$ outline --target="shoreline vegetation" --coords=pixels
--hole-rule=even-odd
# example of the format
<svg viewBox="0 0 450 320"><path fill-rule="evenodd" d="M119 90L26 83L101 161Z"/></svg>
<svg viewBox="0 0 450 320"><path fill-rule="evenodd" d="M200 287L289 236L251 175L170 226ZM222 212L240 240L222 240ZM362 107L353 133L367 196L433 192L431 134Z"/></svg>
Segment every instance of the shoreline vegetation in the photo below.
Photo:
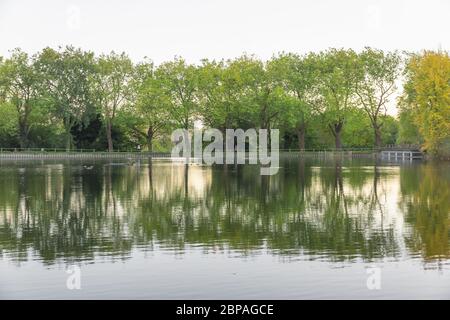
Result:
<svg viewBox="0 0 450 320"><path fill-rule="evenodd" d="M191 130L195 127L216 128L223 131L228 128L280 129L280 147L287 150L354 149L378 149L387 145L417 145L430 156L446 159L450 159L450 57L447 51L427 51L405 54L368 48L358 53L350 49L331 49L303 54L280 53L265 62L249 54L230 60L203 60L197 64L190 64L180 57L157 65L147 59L135 64L124 52L96 55L92 52L69 46L57 49L47 48L31 55L19 49L12 50L8 57L0 57L0 147L7 149L32 148L76 150L85 149L114 152L139 150L151 152L167 152L171 150L170 132L178 128ZM397 118L388 114L388 109L395 106L398 112ZM401 82L402 92L397 88Z"/></svg>

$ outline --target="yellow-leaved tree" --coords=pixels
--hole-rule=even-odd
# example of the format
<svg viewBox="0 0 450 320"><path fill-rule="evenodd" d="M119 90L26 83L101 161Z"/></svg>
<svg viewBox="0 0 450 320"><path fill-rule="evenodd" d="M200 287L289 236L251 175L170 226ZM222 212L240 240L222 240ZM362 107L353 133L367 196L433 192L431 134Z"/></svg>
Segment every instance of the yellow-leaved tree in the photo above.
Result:
<svg viewBox="0 0 450 320"><path fill-rule="evenodd" d="M450 153L450 58L448 52L438 51L425 51L425 52L411 56L406 67L406 74L407 80L404 86L404 93L402 99L405 109L409 110L413 120L424 140L423 148L434 154Z"/></svg>

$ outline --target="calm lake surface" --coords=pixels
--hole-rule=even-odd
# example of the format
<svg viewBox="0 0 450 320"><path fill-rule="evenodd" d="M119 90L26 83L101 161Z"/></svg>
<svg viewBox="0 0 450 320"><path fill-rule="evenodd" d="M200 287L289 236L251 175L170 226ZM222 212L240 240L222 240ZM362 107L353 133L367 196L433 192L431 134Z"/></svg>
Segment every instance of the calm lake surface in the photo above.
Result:
<svg viewBox="0 0 450 320"><path fill-rule="evenodd" d="M274 176L260 176L258 166L188 166L154 161L151 166L147 160L131 166L119 160L87 162L67 161L0 161L0 298L129 299L214 299L393 298L450 298L450 163L417 162L398 164L359 159L346 160L293 159L282 161L279 173ZM70 275L65 270L75 265L81 269L81 290L69 290L65 284ZM368 290L374 274L379 278L380 289ZM82 164L93 165L93 169L87 171Z"/></svg>

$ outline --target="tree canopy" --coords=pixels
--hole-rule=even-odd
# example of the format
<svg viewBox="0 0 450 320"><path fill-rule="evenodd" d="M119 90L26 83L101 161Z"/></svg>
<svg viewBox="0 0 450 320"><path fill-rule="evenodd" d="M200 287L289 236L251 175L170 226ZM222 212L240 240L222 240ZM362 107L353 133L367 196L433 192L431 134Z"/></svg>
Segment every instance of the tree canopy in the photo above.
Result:
<svg viewBox="0 0 450 320"><path fill-rule="evenodd" d="M427 52L411 54L405 61L400 53L367 48L358 53L350 49L331 49L303 54L282 52L265 61L248 54L229 60L203 60L198 64L189 63L180 57L156 65L149 59L135 63L124 53L97 54L70 46L64 48L45 48L40 52L30 55L18 49L12 50L9 57L0 58L0 108L4 116L0 123L0 143L3 148L49 147L62 148L91 148L101 150L135 150L137 145L143 145L149 150L168 150L171 146L169 138L171 130L178 128L193 129L195 124L220 130L242 128L280 129L281 144L285 149L354 148L371 148L396 143L423 143L425 149L436 153L449 142L449 55L443 52ZM398 119L387 114L388 104L393 104L403 65L405 65L403 93L398 101L400 113Z"/></svg>
<svg viewBox="0 0 450 320"><path fill-rule="evenodd" d="M412 54L405 69L406 81L404 85L404 92L401 101L403 117L412 120L412 125L416 127L424 141L424 148L434 153L444 152L450 155L450 58L447 52L438 52L426 51L419 54ZM407 121L406 125L412 126Z"/></svg>

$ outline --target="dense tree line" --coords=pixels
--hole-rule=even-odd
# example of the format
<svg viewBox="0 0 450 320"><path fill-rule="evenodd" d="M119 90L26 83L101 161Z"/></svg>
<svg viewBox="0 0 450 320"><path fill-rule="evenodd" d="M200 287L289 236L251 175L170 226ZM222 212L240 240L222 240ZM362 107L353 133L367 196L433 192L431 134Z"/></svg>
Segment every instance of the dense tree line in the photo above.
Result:
<svg viewBox="0 0 450 320"><path fill-rule="evenodd" d="M401 72L402 58L400 54L367 48L360 53L343 49L330 49L322 52L305 54L281 53L266 61L262 61L253 56L245 55L232 60L204 60L198 65L190 64L179 57L156 66L150 59L134 64L127 55L114 53L97 56L91 52L72 47L56 49L46 48L31 56L19 49L13 50L8 58L0 59L0 138L1 147L35 147L92 148L109 151L134 149L139 144L146 145L148 150L169 148L168 133L175 128L193 129L195 122L223 130L227 128L280 128L283 147L296 149L334 147L370 147L396 143L398 139L398 121L386 114L388 102L392 100ZM416 129L426 120L413 118L417 115L412 102L418 96L416 84L423 76L418 74L420 55L414 55L407 63L408 74L399 122L405 124L405 129L400 128L403 140L408 130L420 137L435 136L435 130ZM442 79L447 98L436 97L431 103L441 105L444 112L441 120L448 129L448 54L433 53L447 61L447 73L436 70ZM438 138L425 138L426 146L431 150L435 149L429 146ZM425 76L435 77L433 70L424 70Z"/></svg>

